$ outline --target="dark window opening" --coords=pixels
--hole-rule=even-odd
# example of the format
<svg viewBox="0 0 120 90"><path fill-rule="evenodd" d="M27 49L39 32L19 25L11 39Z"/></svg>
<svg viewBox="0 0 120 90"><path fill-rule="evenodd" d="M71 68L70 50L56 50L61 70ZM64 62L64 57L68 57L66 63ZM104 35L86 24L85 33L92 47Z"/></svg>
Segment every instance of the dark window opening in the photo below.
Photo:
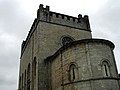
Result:
<svg viewBox="0 0 120 90"><path fill-rule="evenodd" d="M71 42L73 42L73 39L69 37L63 37L62 42L63 45L65 45Z"/></svg>
<svg viewBox="0 0 120 90"><path fill-rule="evenodd" d="M75 69L73 68L72 72L73 70L73 81L75 78Z"/></svg>
<svg viewBox="0 0 120 90"><path fill-rule="evenodd" d="M36 63L36 57L35 57L32 63L32 90L35 90L36 82L36 65L37 61Z"/></svg>
<svg viewBox="0 0 120 90"><path fill-rule="evenodd" d="M110 69L109 65L107 61L103 61L102 66L104 76L110 76Z"/></svg>
<svg viewBox="0 0 120 90"><path fill-rule="evenodd" d="M108 66L104 65L104 69L105 69L106 76L108 76L108 72L107 67Z"/></svg>
<svg viewBox="0 0 120 90"><path fill-rule="evenodd" d="M29 63L27 71L27 90L30 90L30 63Z"/></svg>
<svg viewBox="0 0 120 90"><path fill-rule="evenodd" d="M69 75L68 73L69 76L68 77L69 81L75 81L77 77L77 69L76 65L72 64L71 64L69 68Z"/></svg>

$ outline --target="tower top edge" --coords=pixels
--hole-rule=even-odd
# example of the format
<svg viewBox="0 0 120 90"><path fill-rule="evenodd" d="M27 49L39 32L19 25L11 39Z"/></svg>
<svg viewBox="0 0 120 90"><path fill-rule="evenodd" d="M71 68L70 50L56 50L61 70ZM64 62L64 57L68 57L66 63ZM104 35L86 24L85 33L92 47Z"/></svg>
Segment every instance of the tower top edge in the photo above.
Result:
<svg viewBox="0 0 120 90"><path fill-rule="evenodd" d="M76 17L68 15L55 12L51 11L50 10L50 6L45 5L47 6L45 7L42 3L41 5L40 3L39 8L37 11L37 20L51 23L62 25L73 27L80 29L85 29L83 30L91 31L90 26L89 20L89 16L87 15L82 16L82 14L79 14L78 17Z"/></svg>
<svg viewBox="0 0 120 90"><path fill-rule="evenodd" d="M42 3L41 5L40 3L39 8L38 10L43 11L47 13L49 12L50 15L55 14L58 16L58 15L62 15L62 17L65 16L66 17L79 19L84 18L84 19L88 19L89 16L87 15L82 16L82 14L78 14L78 17L76 17L68 15L55 12L51 11L50 10L50 6L46 5L45 7Z"/></svg>
<svg viewBox="0 0 120 90"><path fill-rule="evenodd" d="M89 19L88 15L81 16L83 15L81 14L79 14L78 17L76 17L72 16L59 13L51 11L50 10L50 6L46 5L45 7L42 3L41 5L40 3L39 8L37 11L37 19L36 17L31 27L27 37L25 41L23 43L21 53L22 51L21 57L23 53L25 49L25 48L27 45L27 44L36 28L37 28L38 24L42 22L46 22L52 24L60 25L63 26L77 29L86 31L91 32L89 21Z"/></svg>

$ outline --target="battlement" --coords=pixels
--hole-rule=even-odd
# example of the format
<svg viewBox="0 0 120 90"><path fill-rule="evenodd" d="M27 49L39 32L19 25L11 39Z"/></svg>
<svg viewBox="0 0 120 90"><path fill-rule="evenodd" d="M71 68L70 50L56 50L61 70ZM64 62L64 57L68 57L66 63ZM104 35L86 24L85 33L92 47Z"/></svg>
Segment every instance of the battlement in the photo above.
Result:
<svg viewBox="0 0 120 90"><path fill-rule="evenodd" d="M92 31L90 30L89 17L87 15L83 16L80 14L79 13L78 17L75 17L67 15L54 12L50 11L50 7L48 6L44 7L41 3L37 12L37 18L38 20L51 23L63 25L72 27L82 29L89 31Z"/></svg>
<svg viewBox="0 0 120 90"><path fill-rule="evenodd" d="M44 7L43 4L40 4L39 8L37 12L37 19L36 17L32 25L27 37L25 41L23 41L21 48L21 57L29 41L37 26L40 21L43 22L44 22L60 25L70 27L80 29L80 30L91 31L89 21L89 17L87 15L83 16L80 14L79 13L78 17L75 17L67 15L54 12L50 11L50 7L48 6Z"/></svg>

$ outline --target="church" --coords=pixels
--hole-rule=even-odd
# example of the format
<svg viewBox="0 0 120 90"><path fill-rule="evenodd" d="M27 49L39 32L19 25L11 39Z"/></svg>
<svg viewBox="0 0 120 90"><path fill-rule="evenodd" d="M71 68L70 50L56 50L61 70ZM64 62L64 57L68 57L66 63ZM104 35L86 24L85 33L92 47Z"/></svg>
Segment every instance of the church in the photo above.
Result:
<svg viewBox="0 0 120 90"><path fill-rule="evenodd" d="M89 21L89 17L86 15L83 16L80 14L76 17L71 16L51 11L49 6L44 7L41 3L37 12L37 17L34 21L28 34L26 39L22 42L21 49L20 63L19 72L19 81L18 90L120 90L120 77L118 73L116 64L113 49L114 51L114 45L110 40L92 38L91 30Z"/></svg>

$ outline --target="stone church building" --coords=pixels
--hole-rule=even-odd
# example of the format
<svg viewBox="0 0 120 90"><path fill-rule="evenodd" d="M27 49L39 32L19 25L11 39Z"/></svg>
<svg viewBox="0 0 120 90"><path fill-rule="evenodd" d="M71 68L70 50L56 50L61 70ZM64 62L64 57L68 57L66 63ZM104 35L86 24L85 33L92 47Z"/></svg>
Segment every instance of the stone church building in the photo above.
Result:
<svg viewBox="0 0 120 90"><path fill-rule="evenodd" d="M71 16L58 13L50 11L49 6L44 7L41 3L37 12L37 17L34 21L32 26L25 41L23 41L21 48L20 66L19 77L19 81L18 90L120 90L120 78L118 74L117 68L114 55L113 50L115 46L114 45L111 41L102 39L96 39L92 38L90 26L89 21L89 19L87 15L83 16L80 14L76 17Z"/></svg>

